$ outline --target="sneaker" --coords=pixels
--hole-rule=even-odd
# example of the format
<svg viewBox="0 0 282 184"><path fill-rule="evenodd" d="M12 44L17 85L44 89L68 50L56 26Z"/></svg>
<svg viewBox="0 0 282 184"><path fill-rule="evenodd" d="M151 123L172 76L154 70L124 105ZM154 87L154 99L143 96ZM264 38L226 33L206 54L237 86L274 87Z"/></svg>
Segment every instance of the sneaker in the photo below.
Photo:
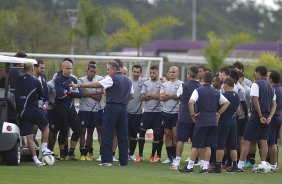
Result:
<svg viewBox="0 0 282 184"><path fill-rule="evenodd" d="M270 172L278 172L278 168L271 168Z"/></svg>
<svg viewBox="0 0 282 184"><path fill-rule="evenodd" d="M92 161L94 158L94 154L93 153L89 153L88 151L87 156L87 157L91 159Z"/></svg>
<svg viewBox="0 0 282 184"><path fill-rule="evenodd" d="M162 162L164 164L171 164L172 162L169 158L165 158L167 159Z"/></svg>
<svg viewBox="0 0 282 184"><path fill-rule="evenodd" d="M113 156L113 162L118 162L119 160Z"/></svg>
<svg viewBox="0 0 282 184"><path fill-rule="evenodd" d="M208 169L208 173L221 173L222 172L221 169L218 169L214 167L213 169L209 170Z"/></svg>
<svg viewBox="0 0 282 184"><path fill-rule="evenodd" d="M216 167L213 165L209 165L208 168L208 170L212 170Z"/></svg>
<svg viewBox="0 0 282 184"><path fill-rule="evenodd" d="M71 155L67 156L68 158L68 160L77 161L78 159L74 156L76 155Z"/></svg>
<svg viewBox="0 0 282 184"><path fill-rule="evenodd" d="M132 161L136 161L136 159L134 155L129 155L129 160Z"/></svg>
<svg viewBox="0 0 282 184"><path fill-rule="evenodd" d="M154 158L154 162L158 162L162 160L161 159L158 155Z"/></svg>
<svg viewBox="0 0 282 184"><path fill-rule="evenodd" d="M100 166L104 166L109 167L107 166L112 166L112 163L102 163L98 165Z"/></svg>
<svg viewBox="0 0 282 184"><path fill-rule="evenodd" d="M226 172L230 174L233 174L237 172L238 168L236 167L230 167L226 169Z"/></svg>
<svg viewBox="0 0 282 184"><path fill-rule="evenodd" d="M186 167L181 168L183 169L178 169L178 172L181 173L194 173L194 172L193 168L189 169L185 166Z"/></svg>
<svg viewBox="0 0 282 184"><path fill-rule="evenodd" d="M41 166L45 166L46 164L42 162L35 162L35 164L34 162L35 166L39 166L40 167Z"/></svg>
<svg viewBox="0 0 282 184"><path fill-rule="evenodd" d="M143 157L142 157L138 155L136 158L136 162L142 162L143 161Z"/></svg>
<svg viewBox="0 0 282 184"><path fill-rule="evenodd" d="M172 165L170 168L170 169L175 170L179 170L179 165ZM186 168L187 168L187 167L186 166Z"/></svg>
<svg viewBox="0 0 282 184"><path fill-rule="evenodd" d="M85 161L85 156L83 155L80 156L80 161Z"/></svg>
<svg viewBox="0 0 282 184"><path fill-rule="evenodd" d="M42 151L42 156L51 155L53 155L55 153L47 148L46 150Z"/></svg>
<svg viewBox="0 0 282 184"><path fill-rule="evenodd" d="M100 161L101 163L101 155L99 155L99 156L96 160L96 161Z"/></svg>
<svg viewBox="0 0 282 184"><path fill-rule="evenodd" d="M150 157L149 162L153 163L154 161L155 163L154 158L154 157Z"/></svg>
<svg viewBox="0 0 282 184"><path fill-rule="evenodd" d="M208 169L202 169L198 172L201 174L207 174L208 173Z"/></svg>

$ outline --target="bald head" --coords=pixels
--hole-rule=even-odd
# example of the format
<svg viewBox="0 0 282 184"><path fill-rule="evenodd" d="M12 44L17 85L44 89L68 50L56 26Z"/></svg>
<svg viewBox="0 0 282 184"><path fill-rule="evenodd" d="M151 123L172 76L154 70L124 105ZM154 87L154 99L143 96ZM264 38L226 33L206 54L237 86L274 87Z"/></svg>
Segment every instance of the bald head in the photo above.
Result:
<svg viewBox="0 0 282 184"><path fill-rule="evenodd" d="M68 61L63 61L62 66L62 75L67 76L65 77L69 77L71 75L72 71L72 63Z"/></svg>
<svg viewBox="0 0 282 184"><path fill-rule="evenodd" d="M171 81L175 81L178 80L179 70L177 66L172 66L169 68L168 75L168 76Z"/></svg>
<svg viewBox="0 0 282 184"><path fill-rule="evenodd" d="M24 73L27 74L32 75L33 73L33 69L34 65L31 63L25 63L24 66Z"/></svg>

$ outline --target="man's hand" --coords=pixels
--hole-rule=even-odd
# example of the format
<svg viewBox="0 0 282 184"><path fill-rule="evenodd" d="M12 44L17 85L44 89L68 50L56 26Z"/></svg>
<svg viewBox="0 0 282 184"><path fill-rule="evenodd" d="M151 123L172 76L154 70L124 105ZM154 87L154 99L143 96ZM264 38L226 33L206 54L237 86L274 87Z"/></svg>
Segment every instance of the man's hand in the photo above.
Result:
<svg viewBox="0 0 282 184"><path fill-rule="evenodd" d="M70 87L74 88L72 89L79 88L80 88L80 84L71 84Z"/></svg>

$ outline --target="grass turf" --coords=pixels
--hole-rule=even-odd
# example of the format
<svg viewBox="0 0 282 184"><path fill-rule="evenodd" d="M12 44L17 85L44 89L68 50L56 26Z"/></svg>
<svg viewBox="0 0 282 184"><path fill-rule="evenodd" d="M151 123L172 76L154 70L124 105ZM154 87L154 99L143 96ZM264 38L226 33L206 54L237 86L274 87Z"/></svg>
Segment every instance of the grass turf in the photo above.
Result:
<svg viewBox="0 0 282 184"><path fill-rule="evenodd" d="M139 163L135 163L129 162L129 166L123 167L119 166L117 162L111 167L104 167L98 166L99 162L93 161L57 161L54 166L35 167L32 162L22 162L20 166L16 167L12 167L1 165L0 168L0 184L18 184L37 183L44 184L57 183L62 184L69 183L73 184L96 183L104 183L109 184L114 183L133 184L142 183L146 184L159 183L165 184L166 183L191 183L195 184L210 183L226 183L230 184L235 183L254 183L258 184L273 183L281 183L282 176L281 172L264 174L260 173L254 173L248 168L245 173L231 175L226 173L218 174L210 174L202 175L197 173L198 169L197 167L194 174L183 174L169 169L170 165L158 163L149 163L148 160L151 148L151 142L147 141L144 152L146 161ZM190 145L185 144L185 153L182 158L187 158L188 152L190 149ZM279 161L281 166L282 155L280 151ZM165 146L163 152L163 160L165 157ZM97 146L97 141L94 146ZM97 157L97 152L94 153Z"/></svg>

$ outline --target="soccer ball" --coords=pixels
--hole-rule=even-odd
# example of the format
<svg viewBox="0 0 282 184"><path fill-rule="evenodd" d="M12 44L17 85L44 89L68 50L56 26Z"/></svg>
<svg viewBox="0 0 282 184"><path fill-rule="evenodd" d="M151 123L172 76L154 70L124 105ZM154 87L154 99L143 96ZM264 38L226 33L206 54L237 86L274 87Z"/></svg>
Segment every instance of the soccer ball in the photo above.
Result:
<svg viewBox="0 0 282 184"><path fill-rule="evenodd" d="M258 171L260 172L267 173L271 171L271 166L268 162L265 162L258 164Z"/></svg>
<svg viewBox="0 0 282 184"><path fill-rule="evenodd" d="M48 165L54 165L55 161L55 158L51 155L45 155L47 156L43 156L42 161L43 162L47 164Z"/></svg>

